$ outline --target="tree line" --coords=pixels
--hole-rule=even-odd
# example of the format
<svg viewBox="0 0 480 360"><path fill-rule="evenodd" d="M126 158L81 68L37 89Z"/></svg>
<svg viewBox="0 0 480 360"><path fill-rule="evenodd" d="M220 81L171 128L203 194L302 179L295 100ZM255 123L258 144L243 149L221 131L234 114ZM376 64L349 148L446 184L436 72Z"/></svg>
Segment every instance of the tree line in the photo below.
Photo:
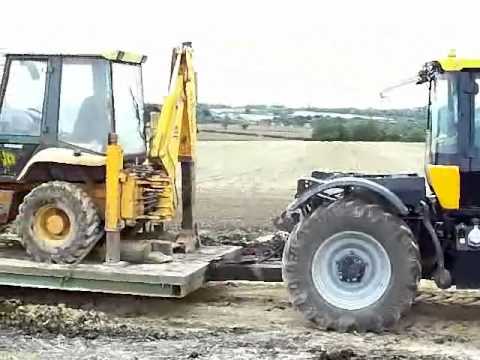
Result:
<svg viewBox="0 0 480 360"><path fill-rule="evenodd" d="M382 122L373 120L341 121L318 120L313 123L312 140L323 141L387 141L410 142L423 142L425 138L425 131L423 127L417 124L409 126L400 126L384 124Z"/></svg>

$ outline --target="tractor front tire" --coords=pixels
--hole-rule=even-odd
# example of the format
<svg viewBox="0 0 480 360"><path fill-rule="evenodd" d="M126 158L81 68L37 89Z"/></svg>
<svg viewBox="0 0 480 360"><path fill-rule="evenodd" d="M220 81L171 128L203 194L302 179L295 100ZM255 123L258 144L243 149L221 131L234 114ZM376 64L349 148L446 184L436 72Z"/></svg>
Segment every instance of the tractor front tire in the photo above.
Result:
<svg viewBox="0 0 480 360"><path fill-rule="evenodd" d="M42 184L35 188L26 196L19 208L19 213L16 220L17 231L21 238L26 251L35 261L52 263L67 264L78 263L88 254L104 233L101 221L94 203L82 188L74 184L60 181L53 181Z"/></svg>
<svg viewBox="0 0 480 360"><path fill-rule="evenodd" d="M418 247L410 229L400 218L386 211L380 205L370 204L358 199L342 199L328 207L316 209L311 215L295 227L285 247L283 257L283 278L286 283L292 303L306 318L320 327L340 331L379 332L393 326L410 307L414 300L421 272Z"/></svg>

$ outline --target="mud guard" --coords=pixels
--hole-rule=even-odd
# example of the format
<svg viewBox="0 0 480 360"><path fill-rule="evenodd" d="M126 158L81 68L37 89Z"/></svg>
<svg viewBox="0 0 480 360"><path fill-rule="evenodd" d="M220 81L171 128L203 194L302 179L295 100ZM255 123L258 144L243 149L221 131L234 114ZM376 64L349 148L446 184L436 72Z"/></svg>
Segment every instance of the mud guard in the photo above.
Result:
<svg viewBox="0 0 480 360"><path fill-rule="evenodd" d="M21 181L26 176L33 165L40 163L54 163L71 165L88 166L92 167L101 166L105 166L106 157L102 155L91 154L86 152L76 152L75 150L66 148L56 148L52 147L41 150L34 155L32 157L27 163L17 177L17 181Z"/></svg>
<svg viewBox="0 0 480 360"><path fill-rule="evenodd" d="M329 189L350 187L351 186L367 190L379 195L389 203L399 214L404 216L409 213L409 209L397 195L387 188L373 181L364 178L356 177L342 177L324 181L314 178L308 178L309 181L319 185L313 186L302 193L287 207L286 212L288 214L296 211L310 199L314 196Z"/></svg>

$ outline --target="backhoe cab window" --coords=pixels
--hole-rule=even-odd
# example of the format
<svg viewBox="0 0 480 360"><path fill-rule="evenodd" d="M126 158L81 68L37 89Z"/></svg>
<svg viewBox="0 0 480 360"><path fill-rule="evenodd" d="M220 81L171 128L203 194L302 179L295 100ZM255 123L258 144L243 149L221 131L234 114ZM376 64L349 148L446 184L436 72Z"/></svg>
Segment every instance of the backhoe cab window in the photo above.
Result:
<svg viewBox="0 0 480 360"><path fill-rule="evenodd" d="M41 131L41 126L46 83L47 61L39 61L13 60L10 64L9 75L8 73L6 88L0 113L0 135L10 135L39 136Z"/></svg>
<svg viewBox="0 0 480 360"><path fill-rule="evenodd" d="M113 81L113 90L115 114L115 130L119 137L119 142L126 154L141 154L145 152L143 134L144 130L143 125L143 94L141 72L140 66L129 64L115 63L112 65Z"/></svg>
<svg viewBox="0 0 480 360"><path fill-rule="evenodd" d="M109 64L107 60L95 59L65 58L63 61L60 100L58 132L59 140L100 153L106 152L107 138L112 126L111 105L112 101L109 77Z"/></svg>
<svg viewBox="0 0 480 360"><path fill-rule="evenodd" d="M456 82L451 79L448 75L439 75L433 84L431 113L432 127L431 131L432 135L431 148L433 154L456 154L458 151L458 99Z"/></svg>

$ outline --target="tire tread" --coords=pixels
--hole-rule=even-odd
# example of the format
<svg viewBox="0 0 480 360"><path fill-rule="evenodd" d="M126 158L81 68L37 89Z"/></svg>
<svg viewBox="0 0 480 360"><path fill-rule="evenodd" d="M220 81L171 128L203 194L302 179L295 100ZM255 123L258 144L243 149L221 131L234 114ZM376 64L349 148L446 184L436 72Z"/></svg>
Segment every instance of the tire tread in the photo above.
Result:
<svg viewBox="0 0 480 360"><path fill-rule="evenodd" d="M103 235L103 230L101 224L101 220L95 205L86 192L79 185L61 181L50 181L42 184L33 189L30 193L26 195L23 201L19 207L19 211L16 220L17 232L21 236L23 245L28 255L36 261L40 262L72 264L80 262L84 258ZM56 196L63 194L65 199L71 203L75 203L79 206L80 210L78 215L75 219L82 234L76 234L70 245L54 253L48 252L40 248L37 244L30 229L32 215L40 199L44 199L49 194Z"/></svg>
<svg viewBox="0 0 480 360"><path fill-rule="evenodd" d="M410 308L416 296L417 288L421 273L420 256L419 249L412 232L403 220L385 210L382 206L365 202L359 199L343 199L327 207L321 208L314 211L309 218L305 220L294 228L284 249L282 273L292 303L295 308L304 314L306 318L321 327L341 331L370 331L379 332L387 328L391 328ZM313 230L315 222L326 224L333 219L352 217L363 218L369 225L376 226L381 222L386 222L393 229L398 229L393 232L390 240L399 241L402 247L406 250L408 257L404 262L408 269L408 280L403 284L398 284L393 286L402 286L400 297L388 301L389 311L376 311L374 303L368 316L356 316L354 312L345 311L340 316L328 306L319 306L313 299L312 290L304 285L301 258L302 249L304 241L314 241L316 235Z"/></svg>

